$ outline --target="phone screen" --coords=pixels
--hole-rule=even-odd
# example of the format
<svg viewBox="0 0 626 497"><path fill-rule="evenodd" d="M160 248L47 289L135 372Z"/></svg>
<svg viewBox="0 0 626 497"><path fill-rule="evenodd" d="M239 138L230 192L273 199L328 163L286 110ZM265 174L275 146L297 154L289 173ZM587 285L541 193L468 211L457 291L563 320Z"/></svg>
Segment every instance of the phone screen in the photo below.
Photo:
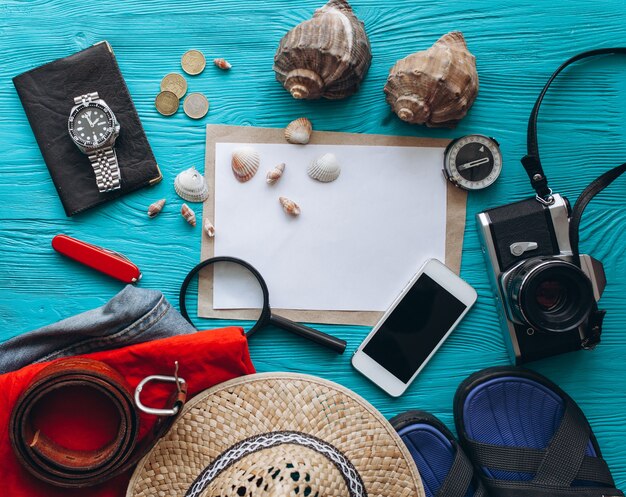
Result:
<svg viewBox="0 0 626 497"><path fill-rule="evenodd" d="M454 323L465 310L466 306L426 274L422 274L365 346L362 351L404 383L408 382L421 365L444 337Z"/></svg>

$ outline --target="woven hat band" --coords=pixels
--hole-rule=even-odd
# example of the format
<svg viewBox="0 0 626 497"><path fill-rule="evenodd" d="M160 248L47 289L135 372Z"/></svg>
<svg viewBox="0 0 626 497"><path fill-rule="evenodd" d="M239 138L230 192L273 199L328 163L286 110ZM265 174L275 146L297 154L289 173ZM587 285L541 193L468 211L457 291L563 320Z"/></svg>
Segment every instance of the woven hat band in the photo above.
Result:
<svg viewBox="0 0 626 497"><path fill-rule="evenodd" d="M185 497L207 497L229 495L247 497L312 497L330 495L341 497L368 497L362 479L350 461L335 447L315 437L299 432L283 431L263 434L251 437L236 444L217 457L198 477L186 493Z"/></svg>

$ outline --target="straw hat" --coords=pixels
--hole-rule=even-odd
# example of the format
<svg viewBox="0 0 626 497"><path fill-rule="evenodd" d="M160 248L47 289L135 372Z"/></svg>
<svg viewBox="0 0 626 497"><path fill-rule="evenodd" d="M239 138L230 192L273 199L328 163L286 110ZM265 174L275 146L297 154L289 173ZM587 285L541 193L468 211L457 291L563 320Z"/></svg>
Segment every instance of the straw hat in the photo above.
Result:
<svg viewBox="0 0 626 497"><path fill-rule="evenodd" d="M138 464L127 490L127 497L361 497L424 497L425 493L416 467L403 443L382 415L363 399L341 386L312 376L283 373L269 373L244 376L218 385L201 393L188 402L172 428Z"/></svg>

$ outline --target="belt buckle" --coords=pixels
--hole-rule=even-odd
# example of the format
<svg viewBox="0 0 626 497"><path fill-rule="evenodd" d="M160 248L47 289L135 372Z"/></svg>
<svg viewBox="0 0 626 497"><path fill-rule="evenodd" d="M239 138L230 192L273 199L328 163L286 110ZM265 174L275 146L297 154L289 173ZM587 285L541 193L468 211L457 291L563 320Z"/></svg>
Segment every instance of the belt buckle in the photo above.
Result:
<svg viewBox="0 0 626 497"><path fill-rule="evenodd" d="M176 383L179 393L186 384L185 379L178 377L178 360L175 363L175 371L174 376L156 375L151 375L144 378L137 386L135 390L134 398L137 408L144 413L159 416L173 416L179 413L180 408L179 404L174 405L171 409L154 408L146 406L141 402L141 393L145 385L153 381L167 382Z"/></svg>

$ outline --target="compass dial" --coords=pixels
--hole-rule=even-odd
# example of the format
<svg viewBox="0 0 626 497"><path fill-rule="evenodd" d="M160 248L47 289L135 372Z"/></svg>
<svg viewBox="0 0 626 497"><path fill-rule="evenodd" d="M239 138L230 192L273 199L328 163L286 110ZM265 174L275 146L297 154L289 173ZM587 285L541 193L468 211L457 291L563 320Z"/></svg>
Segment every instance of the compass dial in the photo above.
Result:
<svg viewBox="0 0 626 497"><path fill-rule="evenodd" d="M444 172L447 178L457 186L469 190L475 190L488 187L497 179L502 169L502 155L497 142L493 139L482 135L468 135L453 141L446 150L444 161Z"/></svg>

